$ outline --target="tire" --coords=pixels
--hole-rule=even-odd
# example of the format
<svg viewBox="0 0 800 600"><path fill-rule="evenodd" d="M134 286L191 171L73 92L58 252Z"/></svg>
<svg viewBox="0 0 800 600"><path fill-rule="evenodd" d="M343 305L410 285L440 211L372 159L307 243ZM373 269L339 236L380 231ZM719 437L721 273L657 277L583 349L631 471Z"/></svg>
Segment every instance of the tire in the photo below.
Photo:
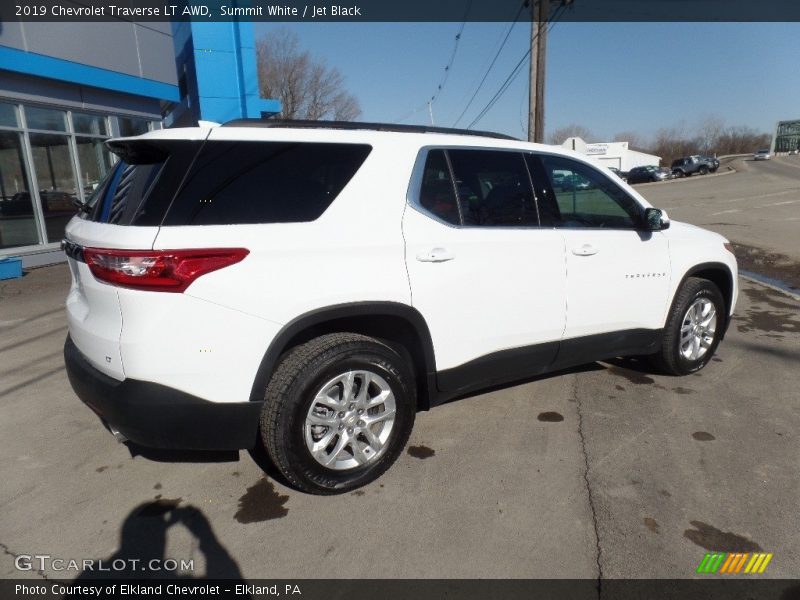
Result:
<svg viewBox="0 0 800 600"><path fill-rule="evenodd" d="M270 458L291 485L302 491L314 494L339 494L358 488L378 478L393 464L406 445L414 423L416 411L416 388L411 368L398 352L376 339L353 333L335 333L321 336L290 350L281 360L265 390L265 402L261 417L260 430L262 442ZM377 402L383 397L383 404L367 406L368 401ZM327 442L327 446L317 448L315 457L311 449ZM368 373L370 382L364 387ZM350 393L344 396L349 385Z"/></svg>
<svg viewBox="0 0 800 600"><path fill-rule="evenodd" d="M699 169L699 173L702 175L707 175L709 171L708 167L704 166Z"/></svg>
<svg viewBox="0 0 800 600"><path fill-rule="evenodd" d="M690 277L684 283L676 295L668 317L660 351L650 357L652 364L665 373L672 375L686 375L700 370L710 361L719 343L726 318L725 309L725 302L717 286L712 282L705 279ZM695 310L698 305L702 307L712 306L715 312L709 323L713 328L713 332L701 326L697 335L692 334L693 320L690 310ZM692 355L695 346L686 346L688 339L690 344L695 338L702 339L697 349L700 353L696 356ZM702 324L709 315L700 313L698 321ZM688 355L683 350L688 350Z"/></svg>
<svg viewBox="0 0 800 600"><path fill-rule="evenodd" d="M675 177L678 178L682 178L686 177L686 173L684 171L680 170L679 170L675 172Z"/></svg>

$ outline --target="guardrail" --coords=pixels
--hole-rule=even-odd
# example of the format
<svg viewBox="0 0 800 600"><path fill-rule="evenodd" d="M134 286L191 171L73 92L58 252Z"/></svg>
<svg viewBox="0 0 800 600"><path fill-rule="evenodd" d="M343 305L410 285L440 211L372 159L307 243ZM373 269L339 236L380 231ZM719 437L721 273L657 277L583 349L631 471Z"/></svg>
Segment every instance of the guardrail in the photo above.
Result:
<svg viewBox="0 0 800 600"><path fill-rule="evenodd" d="M742 153L744 154L739 154L723 155L716 157L718 161L719 160L732 158L749 157L753 155L753 153Z"/></svg>

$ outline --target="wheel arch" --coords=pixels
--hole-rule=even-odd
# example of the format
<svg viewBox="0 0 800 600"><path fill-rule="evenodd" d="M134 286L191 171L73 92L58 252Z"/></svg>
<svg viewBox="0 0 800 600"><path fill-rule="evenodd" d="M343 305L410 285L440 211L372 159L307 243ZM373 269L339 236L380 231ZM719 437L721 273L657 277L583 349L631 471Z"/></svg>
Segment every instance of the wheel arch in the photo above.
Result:
<svg viewBox="0 0 800 600"><path fill-rule="evenodd" d="M288 350L320 335L337 332L358 333L379 339L392 345L407 359L413 368L416 381L418 410L428 410L436 393L435 375L436 371L432 339L424 317L413 307L397 302L358 302L325 307L316 309L299 316L284 326L271 342L261 362L252 386L250 400L261 400L265 387L281 356Z"/></svg>
<svg viewBox="0 0 800 600"><path fill-rule="evenodd" d="M683 286L688 278L695 277L708 280L715 284L719 289L725 302L725 320L722 331L722 338L727 330L731 317L730 313L732 308L734 285L732 272L726 264L719 262L708 262L698 264L693 266L686 271L675 290L670 308L670 314L679 291Z"/></svg>

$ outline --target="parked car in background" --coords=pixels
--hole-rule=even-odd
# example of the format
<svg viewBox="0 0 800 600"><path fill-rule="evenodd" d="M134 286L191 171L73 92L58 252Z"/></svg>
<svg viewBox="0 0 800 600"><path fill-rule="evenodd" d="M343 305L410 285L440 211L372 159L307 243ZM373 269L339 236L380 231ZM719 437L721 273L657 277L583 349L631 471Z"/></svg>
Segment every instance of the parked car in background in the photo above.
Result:
<svg viewBox="0 0 800 600"><path fill-rule="evenodd" d="M627 182L630 184L663 181L673 178L673 173L669 169L652 165L644 166L636 167L630 170L627 177Z"/></svg>
<svg viewBox="0 0 800 600"><path fill-rule="evenodd" d="M720 163L718 159L714 157L706 156L700 156L701 160L705 161L709 168L709 172L713 173L717 171L720 165Z"/></svg>
<svg viewBox="0 0 800 600"><path fill-rule="evenodd" d="M552 180L554 188L560 191L579 191L588 189L590 186L590 182L578 174L568 171L555 170L552 176Z"/></svg>
<svg viewBox="0 0 800 600"><path fill-rule="evenodd" d="M620 170L614 167L608 167L611 171L621 179L624 181L628 181L627 180L628 173Z"/></svg>
<svg viewBox="0 0 800 600"><path fill-rule="evenodd" d="M674 160L671 165L672 172L677 177L687 177L697 173L703 175L708 174L711 170L708 163L699 155L693 155Z"/></svg>
<svg viewBox="0 0 800 600"><path fill-rule="evenodd" d="M757 161L762 160L767 160L771 159L770 149L759 149L753 154L753 159Z"/></svg>

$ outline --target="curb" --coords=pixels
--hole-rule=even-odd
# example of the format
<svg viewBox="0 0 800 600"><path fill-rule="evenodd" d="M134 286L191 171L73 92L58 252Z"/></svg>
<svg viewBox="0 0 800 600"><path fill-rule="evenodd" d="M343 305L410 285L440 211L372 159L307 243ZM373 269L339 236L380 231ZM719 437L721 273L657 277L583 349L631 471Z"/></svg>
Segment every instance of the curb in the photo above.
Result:
<svg viewBox="0 0 800 600"><path fill-rule="evenodd" d="M797 301L800 301L800 295L765 281L762 277L755 273L751 273L747 271L739 271L738 277L747 281L759 284L772 290L783 294Z"/></svg>

